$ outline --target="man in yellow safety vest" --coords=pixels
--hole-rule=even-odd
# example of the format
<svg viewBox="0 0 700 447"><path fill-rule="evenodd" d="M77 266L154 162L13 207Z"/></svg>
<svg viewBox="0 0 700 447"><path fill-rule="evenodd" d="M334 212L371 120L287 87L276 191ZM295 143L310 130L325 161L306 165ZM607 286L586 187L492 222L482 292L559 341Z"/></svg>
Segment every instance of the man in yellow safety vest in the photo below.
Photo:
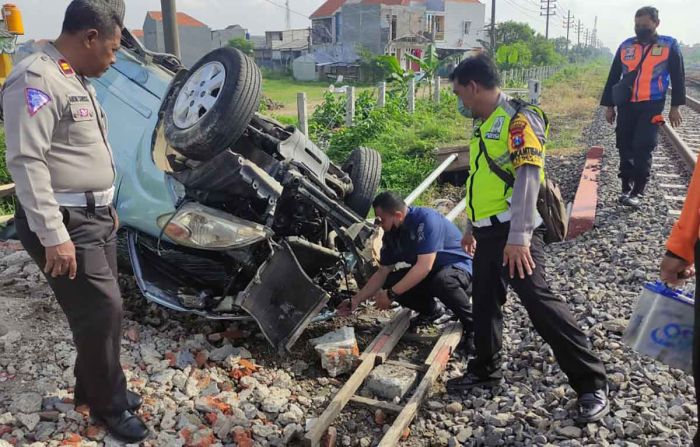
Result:
<svg viewBox="0 0 700 447"><path fill-rule="evenodd" d="M547 119L543 111L535 106L510 98L500 91L498 70L492 60L485 53L462 61L450 76L455 94L459 97L463 114L474 118L473 138L470 144L470 173L467 183L467 210L469 221L462 243L466 251L473 255L473 308L476 357L470 361L465 375L448 382L448 390L464 390L497 385L502 381L501 356L503 321L502 307L506 300L506 288L509 283L526 309L536 330L551 347L563 371L579 396L577 406L579 422L593 422L601 419L608 413L607 382L604 365L590 348L586 335L578 326L567 305L552 293L545 279L544 245L542 220L537 211L537 201L540 189L545 179L545 142L548 131Z"/></svg>

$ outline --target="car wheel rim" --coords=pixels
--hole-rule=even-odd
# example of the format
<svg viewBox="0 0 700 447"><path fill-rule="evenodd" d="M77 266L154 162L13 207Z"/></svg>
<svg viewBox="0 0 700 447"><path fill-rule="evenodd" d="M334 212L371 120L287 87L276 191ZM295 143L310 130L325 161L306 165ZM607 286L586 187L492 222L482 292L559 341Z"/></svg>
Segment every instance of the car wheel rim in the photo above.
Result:
<svg viewBox="0 0 700 447"><path fill-rule="evenodd" d="M207 115L214 106L219 98L226 78L226 71L224 66L219 62L213 61L205 64L192 74L180 91L177 97L174 108L173 113L174 124L181 129L186 129L191 127L197 123Z"/></svg>

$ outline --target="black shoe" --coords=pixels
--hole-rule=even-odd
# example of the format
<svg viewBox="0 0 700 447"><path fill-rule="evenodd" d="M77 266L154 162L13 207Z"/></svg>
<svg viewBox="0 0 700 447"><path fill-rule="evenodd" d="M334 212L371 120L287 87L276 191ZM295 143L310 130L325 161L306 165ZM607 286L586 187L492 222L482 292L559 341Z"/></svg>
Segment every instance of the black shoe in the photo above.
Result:
<svg viewBox="0 0 700 447"><path fill-rule="evenodd" d="M485 378L476 375L472 373L468 373L463 376L447 380L446 387L448 391L463 391L478 387L483 388L492 388L502 383L503 379L501 378L493 378L489 377Z"/></svg>
<svg viewBox="0 0 700 447"><path fill-rule="evenodd" d="M635 208L639 208L641 205L643 197L642 195L638 195L632 194L626 198L623 202L624 205L629 206Z"/></svg>
<svg viewBox="0 0 700 447"><path fill-rule="evenodd" d="M460 354L466 357L473 356L476 354L476 350L473 335L464 333L461 340L457 347L456 346L455 352Z"/></svg>
<svg viewBox="0 0 700 447"><path fill-rule="evenodd" d="M138 394L127 389L127 396L128 410L135 411L141 407L143 403L143 398Z"/></svg>
<svg viewBox="0 0 700 447"><path fill-rule="evenodd" d="M436 310L433 314L429 315L420 314L411 320L409 327L410 330L414 330L422 327L426 327L438 323L440 319L444 317L446 313L445 308L441 303L436 303Z"/></svg>
<svg viewBox="0 0 700 447"><path fill-rule="evenodd" d="M95 418L104 424L111 435L121 441L129 443L136 443L145 439L150 433L148 428L144 422L136 415L132 412L127 410L116 416L107 416L94 414Z"/></svg>
<svg viewBox="0 0 700 447"><path fill-rule="evenodd" d="M601 420L609 413L610 409L609 401L607 396L608 392L607 385L606 388L589 393L582 393L579 397L577 402L578 414L577 421L581 423L586 423L595 422Z"/></svg>
<svg viewBox="0 0 700 447"><path fill-rule="evenodd" d="M619 198L620 203L623 203L630 194L633 188L632 181L631 179L623 178L622 181L622 190L621 194Z"/></svg>
<svg viewBox="0 0 700 447"><path fill-rule="evenodd" d="M136 411L142 406L143 402L143 398L138 394L127 389L127 403L128 405L127 410L132 411ZM76 398L74 401L74 407L78 407L84 404L80 399Z"/></svg>

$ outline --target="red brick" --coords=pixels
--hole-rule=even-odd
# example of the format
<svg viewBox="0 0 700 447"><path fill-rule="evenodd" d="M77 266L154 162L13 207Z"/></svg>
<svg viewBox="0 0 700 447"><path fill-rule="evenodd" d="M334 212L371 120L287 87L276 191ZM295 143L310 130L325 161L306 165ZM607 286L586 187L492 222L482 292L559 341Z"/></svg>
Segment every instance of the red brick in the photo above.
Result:
<svg viewBox="0 0 700 447"><path fill-rule="evenodd" d="M132 342L137 343L140 339L140 334L138 329L134 327L131 327L125 331L125 337Z"/></svg>
<svg viewBox="0 0 700 447"><path fill-rule="evenodd" d="M336 446L337 436L337 431L335 427L332 426L328 428L322 439L322 441L321 445L324 447L334 447Z"/></svg>
<svg viewBox="0 0 700 447"><path fill-rule="evenodd" d="M375 416L374 416L376 424L382 426L386 423L386 415L381 409L377 409L375 412Z"/></svg>
<svg viewBox="0 0 700 447"><path fill-rule="evenodd" d="M200 368L204 367L208 359L208 355L205 351L201 351L197 353L196 358L195 360L198 367Z"/></svg>
<svg viewBox="0 0 700 447"><path fill-rule="evenodd" d="M569 226L567 238L569 240L573 239L592 229L595 223L596 210L598 199L598 178L602 168L603 148L598 146L594 146L589 150L569 219Z"/></svg>
<svg viewBox="0 0 700 447"><path fill-rule="evenodd" d="M253 447L253 443L251 431L245 429L241 427L237 427L233 429L232 435L234 443L239 447Z"/></svg>

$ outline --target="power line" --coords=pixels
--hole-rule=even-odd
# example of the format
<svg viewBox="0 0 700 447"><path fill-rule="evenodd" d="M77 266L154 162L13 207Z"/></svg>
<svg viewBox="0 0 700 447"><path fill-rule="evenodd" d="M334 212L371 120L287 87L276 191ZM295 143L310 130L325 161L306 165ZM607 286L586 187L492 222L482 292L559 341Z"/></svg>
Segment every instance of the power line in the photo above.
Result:
<svg viewBox="0 0 700 447"><path fill-rule="evenodd" d="M290 12L298 15L307 19L310 19L309 15L296 11L292 9L288 9L288 7L284 5L275 2L271 0L263 0L273 5Z"/></svg>
<svg viewBox="0 0 700 447"><path fill-rule="evenodd" d="M539 17L535 14L538 14L538 11L534 11L527 8L521 5L516 3L512 0L505 0L507 3L519 9L524 12L524 13L530 17L535 19Z"/></svg>

